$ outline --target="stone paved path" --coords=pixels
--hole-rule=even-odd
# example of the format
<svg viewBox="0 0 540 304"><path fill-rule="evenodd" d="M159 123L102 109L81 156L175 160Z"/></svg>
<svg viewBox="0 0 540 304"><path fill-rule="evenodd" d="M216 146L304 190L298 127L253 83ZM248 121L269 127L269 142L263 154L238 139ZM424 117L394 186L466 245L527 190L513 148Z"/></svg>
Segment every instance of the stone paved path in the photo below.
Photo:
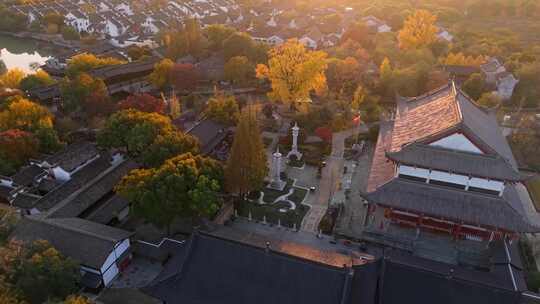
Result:
<svg viewBox="0 0 540 304"><path fill-rule="evenodd" d="M345 145L345 139L358 132L359 128L333 133L332 150L331 154L328 158L326 167L323 168L319 186L318 189L318 196L312 201L307 204L311 203L311 209L306 215L302 223L301 229L305 231L317 232L319 223L326 212L335 192L337 191L342 178L344 161L343 156ZM359 131L364 131L363 129Z"/></svg>

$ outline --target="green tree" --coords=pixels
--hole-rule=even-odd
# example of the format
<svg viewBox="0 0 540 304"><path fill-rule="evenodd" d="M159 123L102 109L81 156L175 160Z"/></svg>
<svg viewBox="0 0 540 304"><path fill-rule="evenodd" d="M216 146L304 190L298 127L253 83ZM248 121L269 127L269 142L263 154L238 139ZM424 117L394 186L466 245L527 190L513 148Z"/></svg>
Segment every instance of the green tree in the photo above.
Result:
<svg viewBox="0 0 540 304"><path fill-rule="evenodd" d="M71 112L82 111L86 116L91 117L100 114L106 114L110 112L113 106L109 97L108 90L103 80L93 77L86 73L80 73L72 78L65 77L60 83L60 90L63 100L63 107L66 112Z"/></svg>
<svg viewBox="0 0 540 304"><path fill-rule="evenodd" d="M110 116L105 125L98 135L97 140L100 146L108 148L117 148L125 150L131 157L139 157L151 146L159 135L164 135L176 130L168 117L155 113L149 113L138 111L133 109L129 109L117 112Z"/></svg>
<svg viewBox="0 0 540 304"><path fill-rule="evenodd" d="M143 154L143 163L148 167L157 167L163 164L164 161L175 156L189 152L195 155L199 153L199 143L196 138L188 134L183 133L179 131L173 131L162 135L158 135L154 141Z"/></svg>
<svg viewBox="0 0 540 304"><path fill-rule="evenodd" d="M223 42L233 34L237 31L233 28L219 24L213 24L206 27L204 31L208 39L209 43L209 48L214 51L222 50L223 46Z"/></svg>
<svg viewBox="0 0 540 304"><path fill-rule="evenodd" d="M477 73L474 73L465 81L462 87L462 88L469 96L475 100L479 99L485 90L485 81L481 74Z"/></svg>
<svg viewBox="0 0 540 304"><path fill-rule="evenodd" d="M159 227L166 228L170 235L170 226L176 218L189 218L213 215L219 208L218 192L222 186L223 172L219 162L200 156L194 156L190 153L186 153L167 160L161 167L153 169L141 169L133 171L123 178L116 188L118 193L133 203L133 209L136 214Z"/></svg>
<svg viewBox="0 0 540 304"><path fill-rule="evenodd" d="M222 93L217 92L215 96L209 99L205 111L205 113L208 118L224 124L233 125L237 124L239 113L239 106L237 102L235 97L231 95L227 96Z"/></svg>
<svg viewBox="0 0 540 304"><path fill-rule="evenodd" d="M477 100L478 104L486 108L493 108L498 106L502 103L502 99L495 93L493 92L489 92L487 93L483 93L479 99Z"/></svg>
<svg viewBox="0 0 540 304"><path fill-rule="evenodd" d="M160 89L162 89L171 84L171 72L175 64L172 60L168 59L163 59L155 65L152 73L148 76L151 84Z"/></svg>
<svg viewBox="0 0 540 304"><path fill-rule="evenodd" d="M268 173L266 154L262 140L255 113L246 109L241 115L235 134L233 145L225 169L225 180L226 190L232 193L236 193L242 197L252 191L260 189L263 185L264 179Z"/></svg>
<svg viewBox="0 0 540 304"><path fill-rule="evenodd" d="M161 39L160 39L167 48L167 57L176 60L181 57L189 54L195 57L202 57L205 53L207 42L202 33L199 22L195 19L187 19L182 27L178 29L173 29L160 33Z"/></svg>
<svg viewBox="0 0 540 304"><path fill-rule="evenodd" d="M38 153L39 143L32 133L27 132L16 129L12 129L0 133L0 159L4 163L2 167L5 170L1 170L0 174L5 175L10 175L21 166L26 163L29 158L36 157Z"/></svg>
<svg viewBox="0 0 540 304"><path fill-rule="evenodd" d="M5 274L6 280L13 288L17 294L21 295L22 299L30 303L43 303L48 300L62 300L79 289L80 275L79 265L73 260L62 255L46 241L37 241L31 244L22 244L13 241L4 247L0 249L0 272Z"/></svg>
<svg viewBox="0 0 540 304"><path fill-rule="evenodd" d="M71 26L63 26L61 32L63 39L68 40L80 40L80 35L78 31L74 28Z"/></svg>
<svg viewBox="0 0 540 304"><path fill-rule="evenodd" d="M255 74L255 67L250 63L248 58L244 56L235 56L228 60L224 68L224 73L225 79L230 81L236 84L247 84L250 80L254 78Z"/></svg>
<svg viewBox="0 0 540 304"><path fill-rule="evenodd" d="M247 33L236 32L228 37L223 43L223 48L225 60L228 60L236 56L249 56L252 49L254 45L253 39Z"/></svg>
<svg viewBox="0 0 540 304"><path fill-rule="evenodd" d="M28 20L27 16L21 13L16 13L0 4L0 30L4 31L13 32L17 32L25 29Z"/></svg>
<svg viewBox="0 0 540 304"><path fill-rule="evenodd" d="M51 85L55 83L55 80L46 72L40 69L40 70L36 71L36 73L28 75L26 77L22 79L19 85L20 89L24 91L28 91L39 87Z"/></svg>

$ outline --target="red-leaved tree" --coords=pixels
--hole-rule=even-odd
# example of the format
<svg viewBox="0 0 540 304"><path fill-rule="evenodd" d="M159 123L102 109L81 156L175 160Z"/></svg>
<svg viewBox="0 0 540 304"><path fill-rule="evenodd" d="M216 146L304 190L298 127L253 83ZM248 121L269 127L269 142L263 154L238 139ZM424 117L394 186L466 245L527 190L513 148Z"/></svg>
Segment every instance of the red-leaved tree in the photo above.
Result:
<svg viewBox="0 0 540 304"><path fill-rule="evenodd" d="M330 128L324 127L319 127L315 130L315 134L323 140L328 143L331 143L332 141L332 131Z"/></svg>
<svg viewBox="0 0 540 304"><path fill-rule="evenodd" d="M175 89L181 91L188 90L192 90L196 88L199 78L199 72L193 64L175 64L169 73L171 73L170 78Z"/></svg>
<svg viewBox="0 0 540 304"><path fill-rule="evenodd" d="M1 132L0 133L0 156L4 157L7 161L11 162L17 166L24 164L28 159L37 155L39 143L32 133L16 129L11 129Z"/></svg>
<svg viewBox="0 0 540 304"><path fill-rule="evenodd" d="M124 100L120 101L118 105L121 110L130 109L135 109L143 112L152 113L154 112L159 113L163 113L165 109L165 104L162 99L153 96L146 93L140 95L133 95L129 96Z"/></svg>

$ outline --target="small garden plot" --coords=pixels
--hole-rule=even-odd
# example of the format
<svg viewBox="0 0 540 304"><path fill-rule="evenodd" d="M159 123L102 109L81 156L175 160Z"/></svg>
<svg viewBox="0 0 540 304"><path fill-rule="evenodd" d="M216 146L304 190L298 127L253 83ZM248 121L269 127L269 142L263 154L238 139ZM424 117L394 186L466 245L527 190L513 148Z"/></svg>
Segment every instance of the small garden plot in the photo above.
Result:
<svg viewBox="0 0 540 304"><path fill-rule="evenodd" d="M266 222L271 224L276 225L280 222L281 226L292 228L294 227L299 228L304 217L307 213L310 207L306 205L297 205L295 210L290 210L290 203L282 201L271 204L267 204L261 205L256 203L248 202L240 203L237 210L239 215L248 219L250 211L251 213L252 220L257 221L263 221L263 218L266 218Z"/></svg>
<svg viewBox="0 0 540 304"><path fill-rule="evenodd" d="M288 194L291 188L293 183L293 179L288 179L286 185L282 191L277 190L268 188L266 186L262 189L261 190L264 194L263 201L266 203L272 203L281 196Z"/></svg>

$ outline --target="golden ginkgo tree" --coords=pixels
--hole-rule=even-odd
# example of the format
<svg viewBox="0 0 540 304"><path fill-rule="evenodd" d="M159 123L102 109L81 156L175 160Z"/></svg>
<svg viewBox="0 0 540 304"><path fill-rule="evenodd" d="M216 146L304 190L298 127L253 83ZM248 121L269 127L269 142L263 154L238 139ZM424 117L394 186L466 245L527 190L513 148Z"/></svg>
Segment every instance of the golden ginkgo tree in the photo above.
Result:
<svg viewBox="0 0 540 304"><path fill-rule="evenodd" d="M327 53L320 51L311 51L306 49L304 45L300 43L296 40L292 39L281 45L274 48L269 51L269 56L268 65L263 64L259 64L256 69L257 78L262 79L268 79L271 84L272 90L269 94L269 98L276 101L295 106L309 99L310 93L314 91L319 94L323 93L326 89L326 82L325 71L327 68Z"/></svg>
<svg viewBox="0 0 540 304"><path fill-rule="evenodd" d="M435 23L438 18L427 10L417 10L405 20L403 28L398 32L399 47L402 49L417 49L428 46L437 40L437 35L438 29Z"/></svg>

